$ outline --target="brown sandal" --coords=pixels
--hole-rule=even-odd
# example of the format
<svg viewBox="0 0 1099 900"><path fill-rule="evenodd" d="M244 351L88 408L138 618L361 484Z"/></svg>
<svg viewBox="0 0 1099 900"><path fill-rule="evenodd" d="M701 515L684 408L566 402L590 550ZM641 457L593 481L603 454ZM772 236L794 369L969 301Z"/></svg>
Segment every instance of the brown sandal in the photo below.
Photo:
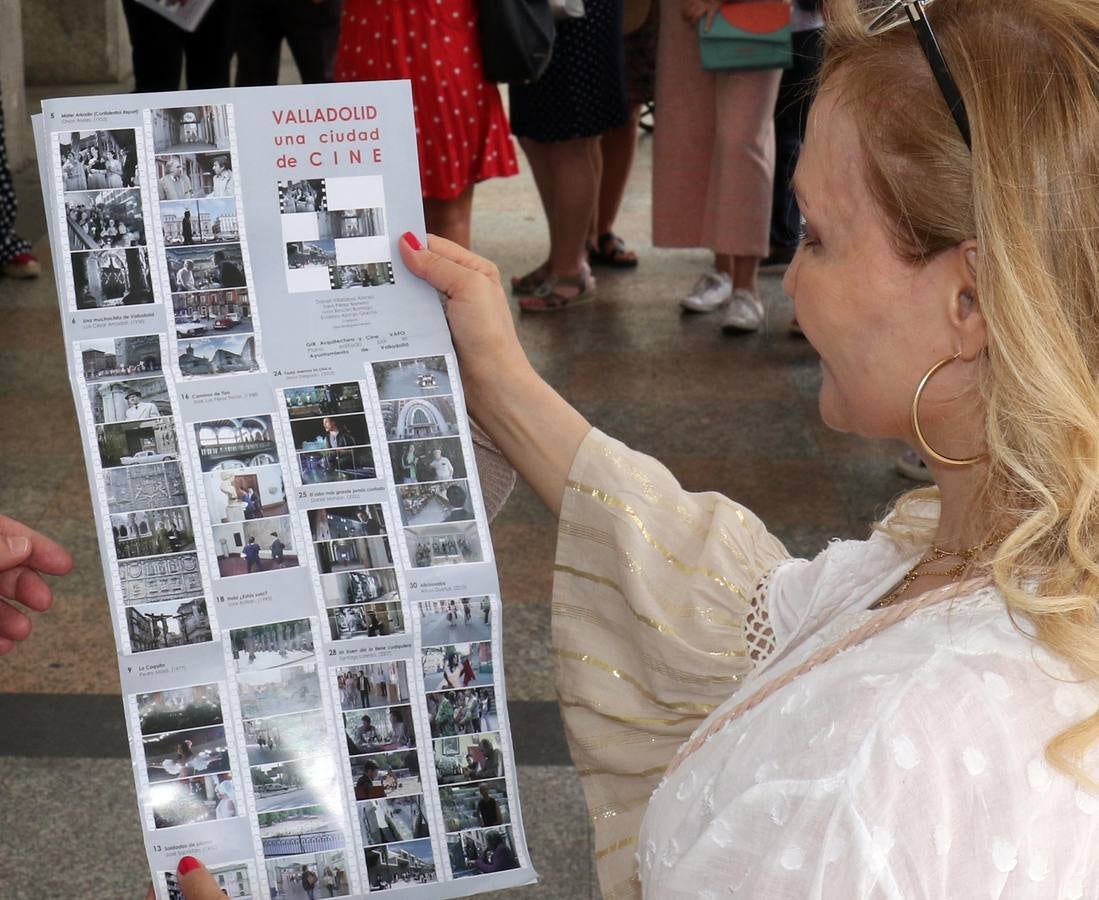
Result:
<svg viewBox="0 0 1099 900"><path fill-rule="evenodd" d="M555 276L551 275L534 290L519 297L518 305L523 312L549 312L561 310L590 302L595 296L595 280L587 271L573 276ZM576 294L562 294L558 292L559 287L579 289Z"/></svg>

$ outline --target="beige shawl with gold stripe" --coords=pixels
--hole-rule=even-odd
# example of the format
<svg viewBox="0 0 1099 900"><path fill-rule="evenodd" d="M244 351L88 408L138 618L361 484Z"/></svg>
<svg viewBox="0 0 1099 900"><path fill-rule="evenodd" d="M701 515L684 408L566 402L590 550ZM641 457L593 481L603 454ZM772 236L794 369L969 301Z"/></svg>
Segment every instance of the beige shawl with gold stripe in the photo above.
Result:
<svg viewBox="0 0 1099 900"><path fill-rule="evenodd" d="M553 587L553 631L557 687L573 761L579 771L595 832L598 873L603 896L614 899L640 896L635 854L640 823L650 796L678 747L712 710L729 698L752 668L744 629L752 591L764 575L789 554L752 513L717 493L688 494L662 465L593 429L578 450L562 504Z"/></svg>

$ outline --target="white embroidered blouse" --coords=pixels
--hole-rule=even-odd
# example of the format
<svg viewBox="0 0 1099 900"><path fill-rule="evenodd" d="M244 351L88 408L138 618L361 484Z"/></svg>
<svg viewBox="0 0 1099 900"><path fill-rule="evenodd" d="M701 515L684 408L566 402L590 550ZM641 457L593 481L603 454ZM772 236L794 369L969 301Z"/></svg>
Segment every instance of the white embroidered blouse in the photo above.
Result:
<svg viewBox="0 0 1099 900"><path fill-rule="evenodd" d="M723 728L668 777L661 779L683 740L807 657L879 613L866 608L898 582L915 560L881 533L865 541L835 541L812 561L791 559L752 513L719 495L686 493L660 464L593 430L577 453L562 509L553 600L558 686L569 740L595 828L597 863L604 897L698 898L741 897L779 900L901 898L1054 898L1064 900L1099 897L1099 798L1044 762L1044 744L1059 731L1099 709L1099 689L1074 679L1068 667L1015 628L995 587L971 584L949 600L921 611L797 678Z"/></svg>

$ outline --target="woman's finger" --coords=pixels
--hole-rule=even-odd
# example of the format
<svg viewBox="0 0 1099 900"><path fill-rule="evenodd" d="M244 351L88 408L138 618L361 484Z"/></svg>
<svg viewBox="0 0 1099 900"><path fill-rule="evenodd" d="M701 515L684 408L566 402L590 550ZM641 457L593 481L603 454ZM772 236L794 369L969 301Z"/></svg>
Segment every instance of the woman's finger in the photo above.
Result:
<svg viewBox="0 0 1099 900"><path fill-rule="evenodd" d="M1 656L11 651L16 646L14 642L0 636L0 656Z"/></svg>
<svg viewBox="0 0 1099 900"><path fill-rule="evenodd" d="M410 235L406 234L399 243L402 259L411 271L448 297L452 297L464 289L468 290L480 280L486 278L482 273L431 248L420 247L419 250L409 239Z"/></svg>
<svg viewBox="0 0 1099 900"><path fill-rule="evenodd" d="M493 281L500 283L499 270L495 264L487 259L474 253L461 245L444 238L429 233L427 237L427 245L430 250L454 262L478 272Z"/></svg>
<svg viewBox="0 0 1099 900"><path fill-rule="evenodd" d="M222 900L224 895L213 876L199 860L191 856L185 856L180 861L178 868L178 873L183 891L186 900Z"/></svg>
<svg viewBox="0 0 1099 900"><path fill-rule="evenodd" d="M155 891L154 886L150 882L145 899L146 900L156 900L155 895Z"/></svg>

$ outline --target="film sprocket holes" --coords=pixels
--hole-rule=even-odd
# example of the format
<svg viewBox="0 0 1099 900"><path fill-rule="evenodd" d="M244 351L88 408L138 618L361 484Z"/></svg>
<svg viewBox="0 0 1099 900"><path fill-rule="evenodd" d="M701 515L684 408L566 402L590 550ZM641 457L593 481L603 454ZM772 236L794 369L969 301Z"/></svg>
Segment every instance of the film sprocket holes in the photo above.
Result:
<svg viewBox="0 0 1099 900"><path fill-rule="evenodd" d="M526 848L507 713L498 586L458 369L437 294L405 270L396 249L401 232L424 233L411 102L407 84L378 83L142 95L125 105L94 98L48 101L35 126L62 321L117 645L140 818L158 900L182 897L174 871L183 848L196 848L226 894L235 897L367 896L382 889L449 897L509 888L535 879ZM143 0L188 28L205 0L178 6ZM334 132L371 145L327 145Z"/></svg>

